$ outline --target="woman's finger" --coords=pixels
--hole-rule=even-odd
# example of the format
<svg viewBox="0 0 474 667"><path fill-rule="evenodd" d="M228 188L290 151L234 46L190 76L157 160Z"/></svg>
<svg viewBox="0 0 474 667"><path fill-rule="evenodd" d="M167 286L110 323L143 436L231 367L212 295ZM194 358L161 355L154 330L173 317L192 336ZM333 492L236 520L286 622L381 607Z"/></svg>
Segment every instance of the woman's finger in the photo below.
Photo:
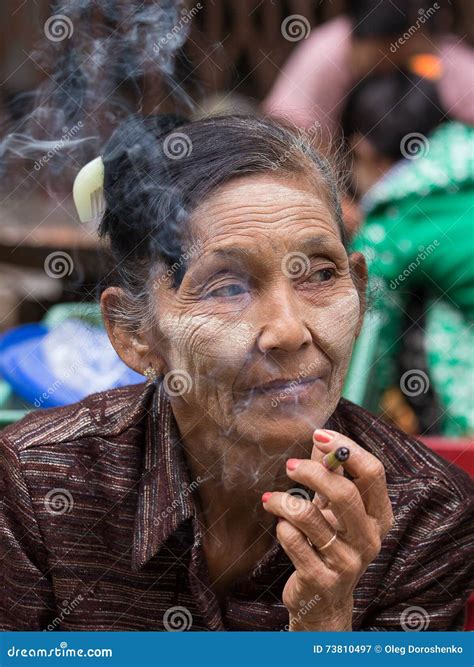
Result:
<svg viewBox="0 0 474 667"><path fill-rule="evenodd" d="M375 541L374 530L374 520L368 516L358 488L352 481L325 468L320 462L307 459L290 459L287 463L287 473L290 478L324 495L330 502L331 510L342 528L344 540L351 543L358 550L365 550L367 545Z"/></svg>
<svg viewBox="0 0 474 667"><path fill-rule="evenodd" d="M383 464L373 455L349 438L335 431L325 429L315 431L313 438L315 446L324 454L334 450L341 446L347 447L350 451L349 457L343 465L344 469L352 476L353 482L359 491L368 515L375 518L380 527L381 536L385 536L393 522L393 512L387 490L385 472ZM326 434L328 441L323 443L315 439L319 433Z"/></svg>
<svg viewBox="0 0 474 667"><path fill-rule="evenodd" d="M310 579L314 576L316 569L320 569L324 564L314 548L310 546L305 535L301 531L288 521L283 520L277 523L276 532L277 538L285 552L292 562L295 568L298 572L302 573L304 577Z"/></svg>
<svg viewBox="0 0 474 667"><path fill-rule="evenodd" d="M336 544L337 540L333 540L335 533L334 529L331 525L324 517L318 508L311 501L297 497L285 492L273 492L264 503L264 508L268 511L288 521L306 536L316 550L330 543L327 549L323 549L325 556L337 556L340 543Z"/></svg>
<svg viewBox="0 0 474 667"><path fill-rule="evenodd" d="M326 496L319 492L315 492L315 497L314 495L313 501L320 510L327 509L329 501ZM324 457L324 453L320 451L317 447L313 446L311 456L311 460L315 460L321 462ZM340 467L333 471L336 474L343 476L345 470L341 467Z"/></svg>

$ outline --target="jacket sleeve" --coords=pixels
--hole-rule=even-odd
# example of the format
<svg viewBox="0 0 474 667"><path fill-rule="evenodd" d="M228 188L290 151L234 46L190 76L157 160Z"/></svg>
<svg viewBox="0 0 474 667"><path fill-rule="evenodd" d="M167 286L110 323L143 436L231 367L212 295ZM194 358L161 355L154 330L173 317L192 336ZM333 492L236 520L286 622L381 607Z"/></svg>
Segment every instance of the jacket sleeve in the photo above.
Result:
<svg viewBox="0 0 474 667"><path fill-rule="evenodd" d="M22 474L20 459L15 447L6 436L0 434L0 630L44 630L55 616L55 605L51 579L48 573L47 553L34 514L30 494Z"/></svg>
<svg viewBox="0 0 474 667"><path fill-rule="evenodd" d="M427 631L458 631L464 629L466 604L473 587L474 571L474 544L473 517L474 511L473 486L467 475L460 473L460 480L464 479L468 493L461 498L446 488L444 482L427 482L420 486L418 499L411 499L408 505L401 503L395 513L395 523L392 540L394 544L392 567L393 576L387 576L386 588L382 591L363 624L363 630L398 631L422 630ZM437 489L430 494L430 484Z"/></svg>

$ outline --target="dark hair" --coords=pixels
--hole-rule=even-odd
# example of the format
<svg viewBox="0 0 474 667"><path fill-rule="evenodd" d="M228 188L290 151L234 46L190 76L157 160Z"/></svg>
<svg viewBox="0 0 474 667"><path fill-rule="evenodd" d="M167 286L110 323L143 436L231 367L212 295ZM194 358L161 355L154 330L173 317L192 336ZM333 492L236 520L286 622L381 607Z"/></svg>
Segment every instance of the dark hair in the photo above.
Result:
<svg viewBox="0 0 474 667"><path fill-rule="evenodd" d="M324 198L339 227L343 244L345 238L335 173L328 161L313 148L310 141L301 133L283 124L250 115L218 116L189 121L172 114L162 114L146 118L133 116L115 131L104 150L106 210L99 228L99 235L109 237L113 265L117 268L102 287L116 283L127 291L136 304L145 297L147 280L154 263L160 260L171 270L171 283L174 288L180 286L187 264L182 259L192 241L187 221L190 214L216 188L237 177L266 172L285 175L300 173L311 177Z"/></svg>
<svg viewBox="0 0 474 667"><path fill-rule="evenodd" d="M441 28L446 15L434 8L431 0L383 0L347 0L347 13L352 20L353 26L353 33L357 38L378 37L388 37L397 35L406 31L418 21L423 24L424 29L434 33ZM443 0L438 1L443 5Z"/></svg>
<svg viewBox="0 0 474 667"><path fill-rule="evenodd" d="M380 154L395 160L400 159L403 139L411 133L428 134L445 119L434 82L407 72L397 71L393 73L368 77L354 89L348 99L343 116L343 128L346 136L356 133L362 134Z"/></svg>

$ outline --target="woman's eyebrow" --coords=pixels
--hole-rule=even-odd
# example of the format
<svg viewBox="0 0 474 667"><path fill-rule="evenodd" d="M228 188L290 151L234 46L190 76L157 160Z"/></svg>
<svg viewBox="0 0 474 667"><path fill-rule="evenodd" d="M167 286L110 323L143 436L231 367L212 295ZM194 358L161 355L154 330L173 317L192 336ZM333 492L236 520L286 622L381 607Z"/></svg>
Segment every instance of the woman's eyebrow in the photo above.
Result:
<svg viewBox="0 0 474 667"><path fill-rule="evenodd" d="M238 260L239 263L249 265L252 261L250 256L255 254L258 251L252 249L240 247L229 246L227 247L217 248L206 254L202 253L193 257L192 260L192 264L188 267L190 274L195 275L195 274L200 275L202 271L207 271L206 265L209 260Z"/></svg>
<svg viewBox="0 0 474 667"><path fill-rule="evenodd" d="M252 256L255 258L259 253L266 252L261 248L248 248L233 246L227 246L225 247L217 248L205 256L205 260L212 259L235 260L248 264L252 262ZM337 241L329 235L317 235L308 238L299 243L295 243L293 252L298 251L307 254L315 250L322 251L337 248ZM195 256L196 268L201 268L203 256Z"/></svg>
<svg viewBox="0 0 474 667"><path fill-rule="evenodd" d="M307 254L313 251L333 249L338 245L336 239L329 235L318 235L305 239L301 243L295 244L295 249L299 250Z"/></svg>
<svg viewBox="0 0 474 667"><path fill-rule="evenodd" d="M214 249L207 257L229 259L235 258L237 259L248 260L250 256L255 255L262 251L262 248L247 248L241 247L230 246ZM333 248L337 243L335 239L328 235L323 234L310 237L300 242L295 243L294 249L297 250L309 252L313 250Z"/></svg>
<svg viewBox="0 0 474 667"><path fill-rule="evenodd" d="M211 252L209 256L214 258L216 257L226 259L237 259L248 260L250 255L255 254L256 250L248 248L229 246L229 247L218 248Z"/></svg>

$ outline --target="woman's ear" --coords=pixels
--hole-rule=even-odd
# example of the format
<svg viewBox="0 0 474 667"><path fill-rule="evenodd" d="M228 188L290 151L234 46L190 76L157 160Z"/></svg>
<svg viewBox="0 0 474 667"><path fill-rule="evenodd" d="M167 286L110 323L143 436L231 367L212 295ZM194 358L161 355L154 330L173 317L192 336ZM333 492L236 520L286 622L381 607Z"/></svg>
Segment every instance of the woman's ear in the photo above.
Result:
<svg viewBox="0 0 474 667"><path fill-rule="evenodd" d="M360 312L359 319L356 331L356 336L358 336L362 327L366 306L366 294L368 279L368 274L367 267L364 255L359 252L354 252L349 255L349 260L351 275L359 296L360 308Z"/></svg>
<svg viewBox="0 0 474 667"><path fill-rule="evenodd" d="M164 360L151 350L150 345L142 334L136 333L121 324L120 319L115 314L123 309L126 298L123 290L118 287L108 287L101 293L100 306L108 336L115 350L124 363L138 373L143 374L146 368L152 365L158 376L163 374L165 365Z"/></svg>

